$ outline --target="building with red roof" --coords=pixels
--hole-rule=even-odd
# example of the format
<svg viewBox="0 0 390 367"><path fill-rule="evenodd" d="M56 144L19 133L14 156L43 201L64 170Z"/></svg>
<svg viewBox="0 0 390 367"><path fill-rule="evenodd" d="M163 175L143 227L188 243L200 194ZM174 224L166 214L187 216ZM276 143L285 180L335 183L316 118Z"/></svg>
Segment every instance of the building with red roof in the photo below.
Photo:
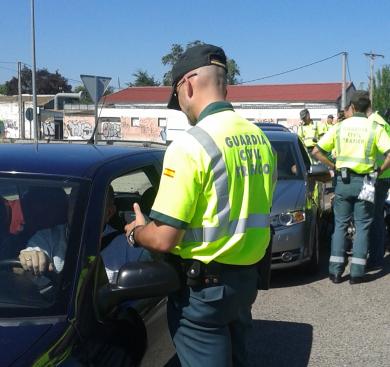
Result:
<svg viewBox="0 0 390 367"><path fill-rule="evenodd" d="M342 83L307 83L305 84L244 85L236 85L228 86L227 100L232 103L236 111L249 120L255 122L270 122L282 124L293 129L300 123L299 112L305 108L309 109L312 119L316 121L326 120L328 115L332 114L336 117L341 106L342 90ZM166 139L172 140L189 127L186 116L182 112L165 108L171 94L171 87L160 86L156 87L130 87L111 94L102 98L101 102L103 107L100 113L100 125L98 131L102 139L147 140L161 140L162 132L167 132ZM77 137L72 135L80 131L89 131L93 128L86 130L86 124L92 124L91 119L87 120L85 112L81 114L74 110L68 111L64 110L64 131L68 133L68 138ZM355 89L353 83L348 83L346 90L347 99Z"/></svg>

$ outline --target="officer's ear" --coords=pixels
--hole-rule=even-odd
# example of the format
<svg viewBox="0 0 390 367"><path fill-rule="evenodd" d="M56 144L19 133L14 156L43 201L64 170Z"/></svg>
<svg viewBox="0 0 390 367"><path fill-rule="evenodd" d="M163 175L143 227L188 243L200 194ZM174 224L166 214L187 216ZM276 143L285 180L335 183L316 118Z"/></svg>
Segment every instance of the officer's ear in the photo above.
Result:
<svg viewBox="0 0 390 367"><path fill-rule="evenodd" d="M192 97L194 93L194 89L193 82L192 83L191 79L187 79L187 83L185 83L185 92L190 99Z"/></svg>

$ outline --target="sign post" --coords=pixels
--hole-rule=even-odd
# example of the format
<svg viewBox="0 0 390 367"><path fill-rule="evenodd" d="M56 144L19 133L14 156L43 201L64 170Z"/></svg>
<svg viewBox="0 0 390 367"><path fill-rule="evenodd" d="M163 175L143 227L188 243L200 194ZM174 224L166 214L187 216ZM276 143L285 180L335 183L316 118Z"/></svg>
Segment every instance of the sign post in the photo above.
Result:
<svg viewBox="0 0 390 367"><path fill-rule="evenodd" d="M111 80L111 77L105 77L89 75L80 75L82 81L86 89L95 105L95 126L91 137L89 141L91 143L95 142L97 137L98 123L98 103L101 98L106 90Z"/></svg>

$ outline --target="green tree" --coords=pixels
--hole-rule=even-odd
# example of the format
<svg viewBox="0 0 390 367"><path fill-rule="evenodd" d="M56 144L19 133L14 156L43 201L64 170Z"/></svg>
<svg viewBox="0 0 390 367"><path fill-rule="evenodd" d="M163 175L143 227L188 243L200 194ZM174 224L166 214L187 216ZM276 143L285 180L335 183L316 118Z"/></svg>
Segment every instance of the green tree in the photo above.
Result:
<svg viewBox="0 0 390 367"><path fill-rule="evenodd" d="M172 67L177 61L180 57L187 49L199 44L203 44L205 43L199 40L195 40L187 44L185 48L179 44L172 44L171 48L171 52L167 54L162 57L162 61L163 65L169 65L172 69ZM230 85L236 84L240 81L236 78L241 74L238 66L234 59L227 58L227 80ZM171 70L170 70L164 74L163 81L163 85L168 86L172 85L172 77Z"/></svg>
<svg viewBox="0 0 390 367"><path fill-rule="evenodd" d="M151 86L159 86L160 82L154 78L154 76L149 75L147 71L139 69L134 73L132 75L134 78L134 82L126 84L130 87Z"/></svg>
<svg viewBox="0 0 390 367"><path fill-rule="evenodd" d="M0 84L0 95L6 95L6 91L7 91L5 84Z"/></svg>
<svg viewBox="0 0 390 367"><path fill-rule="evenodd" d="M227 83L230 85L234 85L240 82L240 80L236 77L240 75L240 71L238 66L235 60L233 59L227 59Z"/></svg>
<svg viewBox="0 0 390 367"><path fill-rule="evenodd" d="M382 69L377 71L376 76L373 82L373 110L376 110L382 113L388 108L390 108L390 65L386 65L382 67Z"/></svg>
<svg viewBox="0 0 390 367"><path fill-rule="evenodd" d="M43 68L44 69L38 69L36 73L36 90L37 94L55 94L63 92L70 92L72 88L68 83L67 79L62 76L58 71L58 70L54 73L49 72L47 69ZM21 71L21 87L22 93L32 93L32 71L27 67L25 65ZM5 83L6 93L8 95L14 95L18 94L18 79L14 77Z"/></svg>
<svg viewBox="0 0 390 367"><path fill-rule="evenodd" d="M74 93L79 93L80 91L83 92L82 97L80 100L80 104L94 104L89 94L85 88L84 85L80 85L74 88ZM110 86L109 85L104 93L104 96L111 94L114 92L114 88Z"/></svg>

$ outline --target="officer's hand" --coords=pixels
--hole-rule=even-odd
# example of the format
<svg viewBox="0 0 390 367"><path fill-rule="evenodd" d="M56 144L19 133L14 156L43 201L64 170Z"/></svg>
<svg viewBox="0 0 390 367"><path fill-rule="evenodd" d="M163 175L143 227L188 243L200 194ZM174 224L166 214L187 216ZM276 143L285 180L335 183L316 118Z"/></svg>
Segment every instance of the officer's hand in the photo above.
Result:
<svg viewBox="0 0 390 367"><path fill-rule="evenodd" d="M134 203L133 208L134 208L135 218L136 216L135 220L125 226L126 237L127 237L135 226L139 226L146 225L147 223L147 221L145 217L141 211L140 207L138 203Z"/></svg>
<svg viewBox="0 0 390 367"><path fill-rule="evenodd" d="M47 270L51 271L55 270L54 269L53 265L48 257L43 251L32 250L30 251L21 251L19 257L22 266L25 271L33 271L35 275L39 275Z"/></svg>

